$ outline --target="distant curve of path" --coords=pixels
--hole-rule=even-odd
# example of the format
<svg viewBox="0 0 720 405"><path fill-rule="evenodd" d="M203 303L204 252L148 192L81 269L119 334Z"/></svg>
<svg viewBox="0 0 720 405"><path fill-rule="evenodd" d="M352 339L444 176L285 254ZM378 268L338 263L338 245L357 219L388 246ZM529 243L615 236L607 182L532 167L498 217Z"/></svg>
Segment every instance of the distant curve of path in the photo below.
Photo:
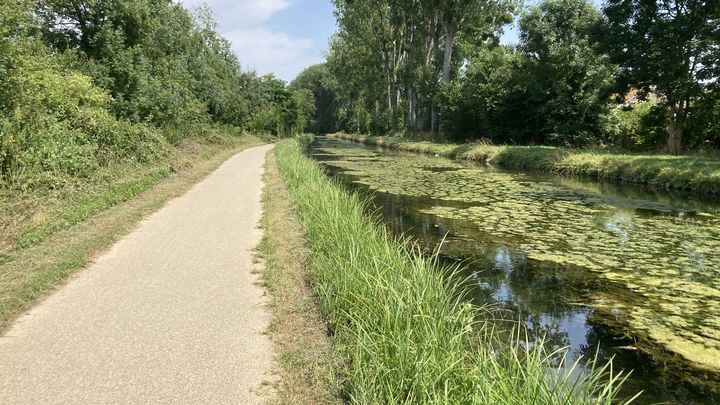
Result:
<svg viewBox="0 0 720 405"><path fill-rule="evenodd" d="M263 401L261 386L270 378L273 359L271 343L265 332L270 320L262 287L257 285L257 276L252 273L254 248L261 238L261 231L257 228L261 213L261 175L265 155L273 146L269 145L247 150L233 157L185 195L170 202L61 288L16 321L0 338L0 404L107 403L257 403Z"/></svg>

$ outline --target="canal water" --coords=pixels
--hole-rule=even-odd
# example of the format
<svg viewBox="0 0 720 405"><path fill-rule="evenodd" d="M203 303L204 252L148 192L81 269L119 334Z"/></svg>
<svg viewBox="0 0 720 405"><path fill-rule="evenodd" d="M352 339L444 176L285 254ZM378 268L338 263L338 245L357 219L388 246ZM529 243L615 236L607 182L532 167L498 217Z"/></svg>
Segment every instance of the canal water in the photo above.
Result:
<svg viewBox="0 0 720 405"><path fill-rule="evenodd" d="M414 238L427 252L438 252L444 261L462 264L472 299L480 305L488 305L493 317L521 322L533 339L543 339L550 349L565 348L569 360L593 358L597 353L602 361L613 358L614 368L633 372L625 385L624 395L645 391L637 403L720 404L720 203L687 195L659 192L637 186L620 186L534 173L503 171L437 157L399 153L319 136L308 148L308 154L324 166L328 174L352 189L369 197L375 210L396 234Z"/></svg>

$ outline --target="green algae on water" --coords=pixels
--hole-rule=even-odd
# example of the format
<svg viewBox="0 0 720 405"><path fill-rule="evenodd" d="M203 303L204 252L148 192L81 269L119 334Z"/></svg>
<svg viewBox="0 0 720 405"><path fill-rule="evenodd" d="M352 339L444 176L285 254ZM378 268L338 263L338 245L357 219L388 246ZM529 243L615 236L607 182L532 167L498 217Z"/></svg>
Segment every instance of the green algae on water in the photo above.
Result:
<svg viewBox="0 0 720 405"><path fill-rule="evenodd" d="M561 181L539 180L533 175L495 171L487 168L474 168L446 159L398 154L379 154L367 149L350 148L323 148L314 151L323 155L323 161L357 184L375 192L428 199L432 203L417 210L421 214L461 222L473 228L468 238L482 238L521 252L530 262L584 272L586 277L595 277L623 290L613 293L588 291L587 295L596 307L622 312L632 335L638 335L704 369L720 372L720 212L716 209L680 208L672 202L603 194L601 190ZM479 248L471 243L452 243L464 249Z"/></svg>

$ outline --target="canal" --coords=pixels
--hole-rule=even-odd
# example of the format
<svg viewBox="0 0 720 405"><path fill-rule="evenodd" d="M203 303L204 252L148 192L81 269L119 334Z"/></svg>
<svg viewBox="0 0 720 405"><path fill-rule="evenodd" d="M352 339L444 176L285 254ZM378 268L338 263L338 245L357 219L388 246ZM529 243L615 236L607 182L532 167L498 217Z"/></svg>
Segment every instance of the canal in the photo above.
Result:
<svg viewBox="0 0 720 405"><path fill-rule="evenodd" d="M327 173L350 188L368 197L374 210L395 233L413 238L429 255L435 252L448 264L460 264L470 292L469 299L488 308L488 317L503 324L522 323L531 339L542 340L551 349L562 349L568 362L599 356L602 362L612 358L615 368L633 372L624 387L627 394L643 390L639 403L720 403L720 203L691 196L661 192L637 186L619 186L536 173L510 172L442 158L398 153L325 137L317 137L307 152L326 168Z"/></svg>

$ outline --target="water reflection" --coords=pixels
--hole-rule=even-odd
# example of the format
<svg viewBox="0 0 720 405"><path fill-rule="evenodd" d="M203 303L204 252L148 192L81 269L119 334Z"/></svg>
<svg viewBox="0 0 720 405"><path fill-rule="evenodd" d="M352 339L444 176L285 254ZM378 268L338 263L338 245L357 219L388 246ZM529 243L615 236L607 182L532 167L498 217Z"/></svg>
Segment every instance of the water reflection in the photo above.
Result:
<svg viewBox="0 0 720 405"><path fill-rule="evenodd" d="M617 236L618 240L618 249L624 249L630 240L630 235L633 230L633 217L631 213L626 210L618 210L611 215L605 222L605 228Z"/></svg>
<svg viewBox="0 0 720 405"><path fill-rule="evenodd" d="M394 154L339 141L320 139L310 148L314 158L325 163L326 171L356 190L367 192L391 230L417 239L431 252L440 247L442 259L462 262L472 283L472 299L481 304L493 303L495 316L523 323L532 337L543 337L551 348L569 347L569 360L594 357L597 349L604 358L616 356L619 367L635 371L627 387L628 392L647 390L644 401L674 400L684 403L717 403L720 386L719 372L687 364L689 359L710 364L720 360L720 230L720 206L684 195L663 193L638 187L627 188L558 177L472 168L450 160Z"/></svg>

